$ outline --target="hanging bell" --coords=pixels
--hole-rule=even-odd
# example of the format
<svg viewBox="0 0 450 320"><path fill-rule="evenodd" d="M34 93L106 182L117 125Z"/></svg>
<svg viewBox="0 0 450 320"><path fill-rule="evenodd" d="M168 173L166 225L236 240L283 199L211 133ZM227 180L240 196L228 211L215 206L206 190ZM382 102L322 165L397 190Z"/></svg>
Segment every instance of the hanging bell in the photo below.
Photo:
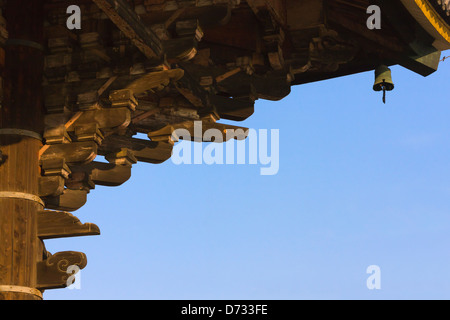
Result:
<svg viewBox="0 0 450 320"><path fill-rule="evenodd" d="M387 102L386 101L386 91L390 91L394 89L394 84L392 80L391 70L386 66L384 65L380 65L382 66L377 67L375 71L375 83L373 87L374 92L375 91L383 91L383 103Z"/></svg>

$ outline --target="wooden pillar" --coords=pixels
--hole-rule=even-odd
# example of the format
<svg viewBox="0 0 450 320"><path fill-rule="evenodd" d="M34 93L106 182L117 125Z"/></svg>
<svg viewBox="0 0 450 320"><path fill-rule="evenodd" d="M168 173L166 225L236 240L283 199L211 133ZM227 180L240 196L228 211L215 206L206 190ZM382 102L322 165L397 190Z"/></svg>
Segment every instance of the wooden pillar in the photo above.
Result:
<svg viewBox="0 0 450 320"><path fill-rule="evenodd" d="M0 168L0 299L15 300L40 300L39 291L35 290L37 283L37 262L43 251L37 236L37 212L43 208L38 197L39 157L38 153L43 143L37 138L43 133L44 113L42 88L44 32L44 0L15 0L6 2L3 8L3 15L6 20L6 28L8 32L8 39L0 52L0 63L3 91L3 97L0 103L0 149L1 153Z"/></svg>

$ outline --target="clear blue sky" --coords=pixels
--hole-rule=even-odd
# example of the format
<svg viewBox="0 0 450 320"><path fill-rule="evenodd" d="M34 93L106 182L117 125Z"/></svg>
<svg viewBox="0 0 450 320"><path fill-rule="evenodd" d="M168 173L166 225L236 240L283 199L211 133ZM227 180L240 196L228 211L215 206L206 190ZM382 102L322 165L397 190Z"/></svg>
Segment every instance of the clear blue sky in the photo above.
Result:
<svg viewBox="0 0 450 320"><path fill-rule="evenodd" d="M367 299L450 299L450 114L449 91L450 60L446 60L436 73L426 78L397 66L392 68L396 89L388 94L386 106L382 104L380 94L372 91L373 72L294 87L290 96L279 102L258 100L254 116L244 122L236 124L256 129L280 129L280 169L276 176L260 176L260 165L175 165L169 160L162 165L140 164L133 167L132 179L118 188L96 187L89 196L87 205L74 213L83 222L95 222L103 232L101 236L46 241L47 249L52 253L69 250L86 252L89 264L81 273L81 289L48 290L44 295L45 299ZM381 269L381 290L369 290L366 286L368 265L378 265Z"/></svg>

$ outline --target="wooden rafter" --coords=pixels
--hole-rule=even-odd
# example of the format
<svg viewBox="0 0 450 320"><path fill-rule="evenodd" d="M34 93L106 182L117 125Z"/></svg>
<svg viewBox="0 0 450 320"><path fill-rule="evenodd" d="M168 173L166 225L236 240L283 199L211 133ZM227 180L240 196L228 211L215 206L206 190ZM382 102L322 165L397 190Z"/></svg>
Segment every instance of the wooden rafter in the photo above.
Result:
<svg viewBox="0 0 450 320"><path fill-rule="evenodd" d="M152 59L159 58L162 53L162 47L158 37L141 22L139 17L130 7L125 1L121 0L92 0L110 19L132 42L147 58Z"/></svg>

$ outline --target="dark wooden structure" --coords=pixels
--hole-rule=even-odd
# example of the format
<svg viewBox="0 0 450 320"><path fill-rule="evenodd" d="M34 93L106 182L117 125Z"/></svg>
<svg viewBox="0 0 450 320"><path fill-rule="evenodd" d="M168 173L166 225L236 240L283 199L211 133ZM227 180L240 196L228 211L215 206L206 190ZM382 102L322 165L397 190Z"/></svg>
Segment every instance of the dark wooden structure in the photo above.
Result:
<svg viewBox="0 0 450 320"><path fill-rule="evenodd" d="M42 299L43 290L66 287L69 278L68 267L74 265L83 268L87 262L84 253L74 252L47 253L44 239L100 234L99 227L89 223L84 224L71 214L85 204L88 195L97 185L119 186L130 178L132 165L139 161L156 164L169 160L174 143L172 133L177 127L191 131L193 140L202 142L203 136L195 136L194 121L203 121L203 129L216 128L225 134L226 130L240 128L218 123L220 119L241 121L253 115L255 100L280 100L289 94L292 86L375 69L379 65L399 64L426 77L437 70L442 50L450 48L450 0L122 0L1 0L0 36L0 299ZM381 8L382 28L372 30L367 27L368 9L372 4ZM74 4L81 9L81 29L69 29L67 7ZM149 139L136 139L136 133L145 133ZM107 162L94 161L98 155L104 156Z"/></svg>

